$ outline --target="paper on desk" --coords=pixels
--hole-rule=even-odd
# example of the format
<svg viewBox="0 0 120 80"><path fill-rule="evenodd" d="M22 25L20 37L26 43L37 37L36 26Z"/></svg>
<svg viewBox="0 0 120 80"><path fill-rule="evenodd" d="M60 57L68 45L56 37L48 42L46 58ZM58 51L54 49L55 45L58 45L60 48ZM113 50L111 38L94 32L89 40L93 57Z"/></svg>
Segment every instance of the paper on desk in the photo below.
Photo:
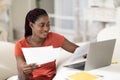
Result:
<svg viewBox="0 0 120 80"><path fill-rule="evenodd" d="M57 53L59 50L59 48L54 48L51 46L47 46L49 47L41 47L27 48L22 48L23 53L26 60L27 64L34 63L38 64L42 64L53 61L57 58L58 54Z"/></svg>
<svg viewBox="0 0 120 80"><path fill-rule="evenodd" d="M84 71L80 72L78 72L70 75L65 79L69 80L99 80L99 77Z"/></svg>

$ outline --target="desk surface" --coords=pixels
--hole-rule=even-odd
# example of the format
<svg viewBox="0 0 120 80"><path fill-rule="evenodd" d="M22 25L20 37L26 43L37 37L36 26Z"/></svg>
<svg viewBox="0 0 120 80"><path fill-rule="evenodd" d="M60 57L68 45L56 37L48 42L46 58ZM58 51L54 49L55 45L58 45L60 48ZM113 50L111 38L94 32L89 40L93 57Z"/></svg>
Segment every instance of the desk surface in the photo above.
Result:
<svg viewBox="0 0 120 80"><path fill-rule="evenodd" d="M102 79L100 80L116 80L120 79L120 59L117 64L112 64L109 66L104 67L97 69L89 71L88 72L95 75L102 76ZM73 74L77 72L80 72L81 70L74 69L70 68L62 67L60 71L58 72L57 73L57 74L53 80L59 80L57 79L61 80L65 80L65 79L68 75Z"/></svg>
<svg viewBox="0 0 120 80"><path fill-rule="evenodd" d="M119 80L120 78L120 55L114 58L113 59L119 63L115 64L112 64L109 66L104 67L97 69L89 71L88 72L92 74L102 76L102 79L99 80ZM81 70L69 68L63 67L59 69L57 73L57 74L53 80L65 80L66 77L77 72L80 72ZM86 44L85 42L83 45Z"/></svg>

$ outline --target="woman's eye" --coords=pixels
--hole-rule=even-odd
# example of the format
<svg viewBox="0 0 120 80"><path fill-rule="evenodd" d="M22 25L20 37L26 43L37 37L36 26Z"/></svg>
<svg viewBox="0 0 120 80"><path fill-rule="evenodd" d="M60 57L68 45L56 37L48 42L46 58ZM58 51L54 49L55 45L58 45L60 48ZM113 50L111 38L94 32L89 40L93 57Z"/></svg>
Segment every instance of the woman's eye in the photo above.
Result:
<svg viewBox="0 0 120 80"><path fill-rule="evenodd" d="M45 25L48 27L51 25L49 24Z"/></svg>
<svg viewBox="0 0 120 80"><path fill-rule="evenodd" d="M49 27L51 25L49 24L39 24L40 27L45 27L43 26Z"/></svg>
<svg viewBox="0 0 120 80"><path fill-rule="evenodd" d="M44 27L44 24L42 24L41 27Z"/></svg>
<svg viewBox="0 0 120 80"><path fill-rule="evenodd" d="M44 27L44 24L39 24L40 27Z"/></svg>

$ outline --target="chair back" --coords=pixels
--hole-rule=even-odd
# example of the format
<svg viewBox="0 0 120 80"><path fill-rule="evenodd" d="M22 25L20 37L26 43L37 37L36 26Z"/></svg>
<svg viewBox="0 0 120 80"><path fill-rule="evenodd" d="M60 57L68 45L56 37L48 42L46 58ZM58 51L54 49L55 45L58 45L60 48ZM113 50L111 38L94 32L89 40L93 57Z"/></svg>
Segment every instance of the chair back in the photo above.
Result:
<svg viewBox="0 0 120 80"><path fill-rule="evenodd" d="M17 72L16 62L14 54L14 44L9 42L1 41L0 42L0 80L4 80L9 77L14 75L18 73Z"/></svg>

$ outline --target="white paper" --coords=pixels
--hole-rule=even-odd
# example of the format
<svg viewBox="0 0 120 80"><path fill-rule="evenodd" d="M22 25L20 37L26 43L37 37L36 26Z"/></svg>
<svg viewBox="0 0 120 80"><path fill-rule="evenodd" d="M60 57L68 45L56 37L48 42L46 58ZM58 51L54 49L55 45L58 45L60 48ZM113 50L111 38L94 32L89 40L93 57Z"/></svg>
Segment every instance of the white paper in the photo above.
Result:
<svg viewBox="0 0 120 80"><path fill-rule="evenodd" d="M79 60L80 58L83 59L85 58L83 56L88 53L89 48L90 44L91 43L88 43L82 46L77 48L75 51L73 55L72 60L73 61Z"/></svg>
<svg viewBox="0 0 120 80"><path fill-rule="evenodd" d="M27 63L28 64L32 63L41 64L47 63L53 61L57 58L58 54L57 53L59 49L60 48L54 48L51 46L47 46L49 47L38 47L26 48L22 48L23 53Z"/></svg>
<svg viewBox="0 0 120 80"><path fill-rule="evenodd" d="M65 65L66 66L77 63L84 62L87 60L82 56L86 54L87 54L89 49L90 43L88 43L84 45L77 48L74 53L71 57L67 62Z"/></svg>

